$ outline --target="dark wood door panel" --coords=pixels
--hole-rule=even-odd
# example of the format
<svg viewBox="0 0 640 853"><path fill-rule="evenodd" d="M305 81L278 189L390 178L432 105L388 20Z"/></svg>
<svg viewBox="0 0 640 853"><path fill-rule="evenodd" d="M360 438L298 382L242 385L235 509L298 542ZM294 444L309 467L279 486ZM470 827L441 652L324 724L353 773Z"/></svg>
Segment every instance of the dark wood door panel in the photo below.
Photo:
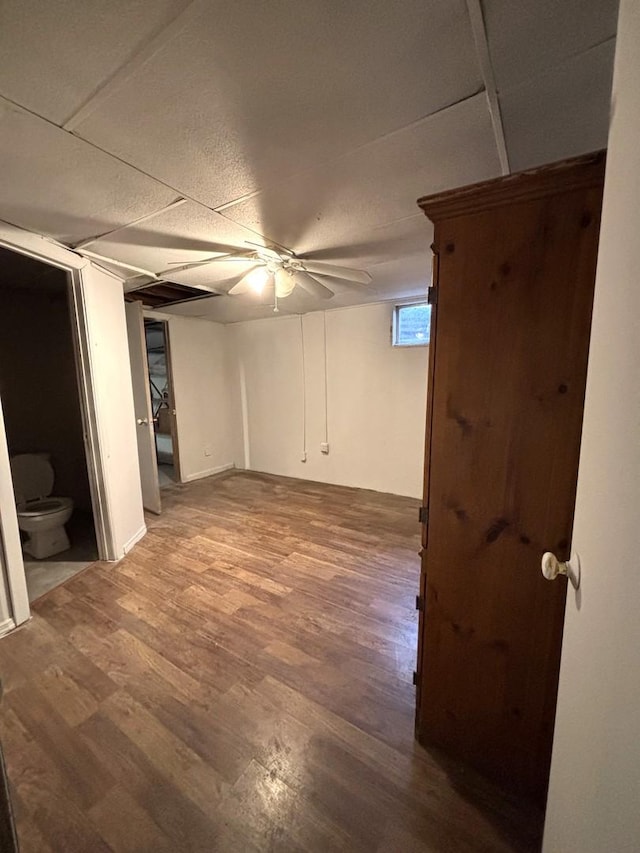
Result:
<svg viewBox="0 0 640 853"><path fill-rule="evenodd" d="M427 577L426 609L421 638L418 732L422 740L438 744L506 783L543 799L548 779L566 585L544 581L539 568L542 552L552 550L563 560L569 556L579 452L602 189L600 181L524 198L436 221L436 248L439 258L437 353L432 373L428 488L429 532L425 566Z"/></svg>

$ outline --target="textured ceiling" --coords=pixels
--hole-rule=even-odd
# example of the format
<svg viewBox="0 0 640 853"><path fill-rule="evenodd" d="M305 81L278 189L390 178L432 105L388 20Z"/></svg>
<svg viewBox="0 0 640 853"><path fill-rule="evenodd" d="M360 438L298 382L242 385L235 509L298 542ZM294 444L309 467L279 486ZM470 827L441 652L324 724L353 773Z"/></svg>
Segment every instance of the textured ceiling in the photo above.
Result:
<svg viewBox="0 0 640 853"><path fill-rule="evenodd" d="M423 294L428 281L431 228L414 204L423 195L606 146L617 0L349 0L192 0L2 0L0 7L0 219L152 272L257 242L274 241L316 259L367 269L373 278L368 289L330 279L335 298L325 303L297 289L279 304L283 313ZM172 311L227 322L271 314L271 293L261 296L217 297L175 307ZM225 292L237 278L237 265L219 263L171 275L174 280Z"/></svg>

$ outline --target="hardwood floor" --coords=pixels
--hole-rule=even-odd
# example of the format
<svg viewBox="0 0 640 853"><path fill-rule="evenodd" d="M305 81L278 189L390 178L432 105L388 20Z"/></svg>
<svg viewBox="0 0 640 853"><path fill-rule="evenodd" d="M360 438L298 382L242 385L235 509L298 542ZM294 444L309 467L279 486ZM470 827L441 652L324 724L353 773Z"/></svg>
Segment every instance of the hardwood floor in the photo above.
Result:
<svg viewBox="0 0 640 853"><path fill-rule="evenodd" d="M163 490L163 515L149 519L149 534L119 565L98 563L36 602L32 622L0 641L0 673L4 686L0 733L12 789L22 851L61 851L360 851L393 853L536 850L540 816L501 796L489 784L417 746L413 734L416 627L415 597L419 579L417 500L258 474L236 473Z"/></svg>

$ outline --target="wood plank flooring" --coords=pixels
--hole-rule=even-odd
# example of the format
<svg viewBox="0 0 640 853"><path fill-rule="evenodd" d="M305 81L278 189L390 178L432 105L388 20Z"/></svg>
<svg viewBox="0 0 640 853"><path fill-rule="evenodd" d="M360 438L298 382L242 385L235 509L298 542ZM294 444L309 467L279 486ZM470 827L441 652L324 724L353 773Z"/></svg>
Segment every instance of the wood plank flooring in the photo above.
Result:
<svg viewBox="0 0 640 853"><path fill-rule="evenodd" d="M525 851L539 849L539 815L506 798L477 777L416 745L413 734L416 613L414 608L419 576L417 501L389 495L244 472L236 473L163 490L163 515L148 519L150 533L119 565L98 563L35 603L32 622L0 641L0 673L4 686L0 730L13 796L22 853L97 851L355 851L387 853L430 851Z"/></svg>

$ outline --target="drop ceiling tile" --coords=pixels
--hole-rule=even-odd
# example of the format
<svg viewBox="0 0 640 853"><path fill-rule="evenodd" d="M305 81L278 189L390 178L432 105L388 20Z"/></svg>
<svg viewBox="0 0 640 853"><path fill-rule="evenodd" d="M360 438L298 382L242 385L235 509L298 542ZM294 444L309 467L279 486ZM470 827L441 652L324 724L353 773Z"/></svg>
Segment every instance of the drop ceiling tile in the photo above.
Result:
<svg viewBox="0 0 640 853"><path fill-rule="evenodd" d="M166 26L179 11L188 4L187 0L62 0L58 2L44 2L40 0L2 0L0 7L0 94L57 123L61 124L82 105L103 81L108 78L159 30Z"/></svg>
<svg viewBox="0 0 640 853"><path fill-rule="evenodd" d="M618 0L517 0L483 0L483 9L488 41L497 87L502 92L508 91L521 84L562 64L571 57L615 36L617 23Z"/></svg>
<svg viewBox="0 0 640 853"><path fill-rule="evenodd" d="M424 195L494 177L501 173L486 98L482 93L394 134L344 156L330 164L306 172L265 191L246 201L225 209L225 216L290 248L299 254L347 244L358 235L371 231L371 239L375 240L374 229L392 222L414 216L418 211L415 200Z"/></svg>
<svg viewBox="0 0 640 853"><path fill-rule="evenodd" d="M607 147L614 48L614 42L608 42L586 53L574 58L552 72L500 97L500 103L511 170L516 171Z"/></svg>
<svg viewBox="0 0 640 853"><path fill-rule="evenodd" d="M326 0L272 0L266 4L249 0L236 0L231 4L212 3L202 17L179 34L121 86L77 127L77 133L209 206L218 206L335 157L479 91L481 80L464 0L355 0L327 4Z"/></svg>
<svg viewBox="0 0 640 853"><path fill-rule="evenodd" d="M198 261L216 254L251 249L247 242L262 243L259 235L196 203L188 202L147 220L93 241L87 248L97 253L156 272L167 269L173 264L180 264ZM226 274L221 278L229 277L219 264L214 266ZM223 264L226 269L230 264Z"/></svg>
<svg viewBox="0 0 640 853"><path fill-rule="evenodd" d="M2 179L0 183L0 219L69 244L133 220L166 205L175 198L175 194L153 180L140 174L40 118L0 101L0 161L2 165Z"/></svg>

